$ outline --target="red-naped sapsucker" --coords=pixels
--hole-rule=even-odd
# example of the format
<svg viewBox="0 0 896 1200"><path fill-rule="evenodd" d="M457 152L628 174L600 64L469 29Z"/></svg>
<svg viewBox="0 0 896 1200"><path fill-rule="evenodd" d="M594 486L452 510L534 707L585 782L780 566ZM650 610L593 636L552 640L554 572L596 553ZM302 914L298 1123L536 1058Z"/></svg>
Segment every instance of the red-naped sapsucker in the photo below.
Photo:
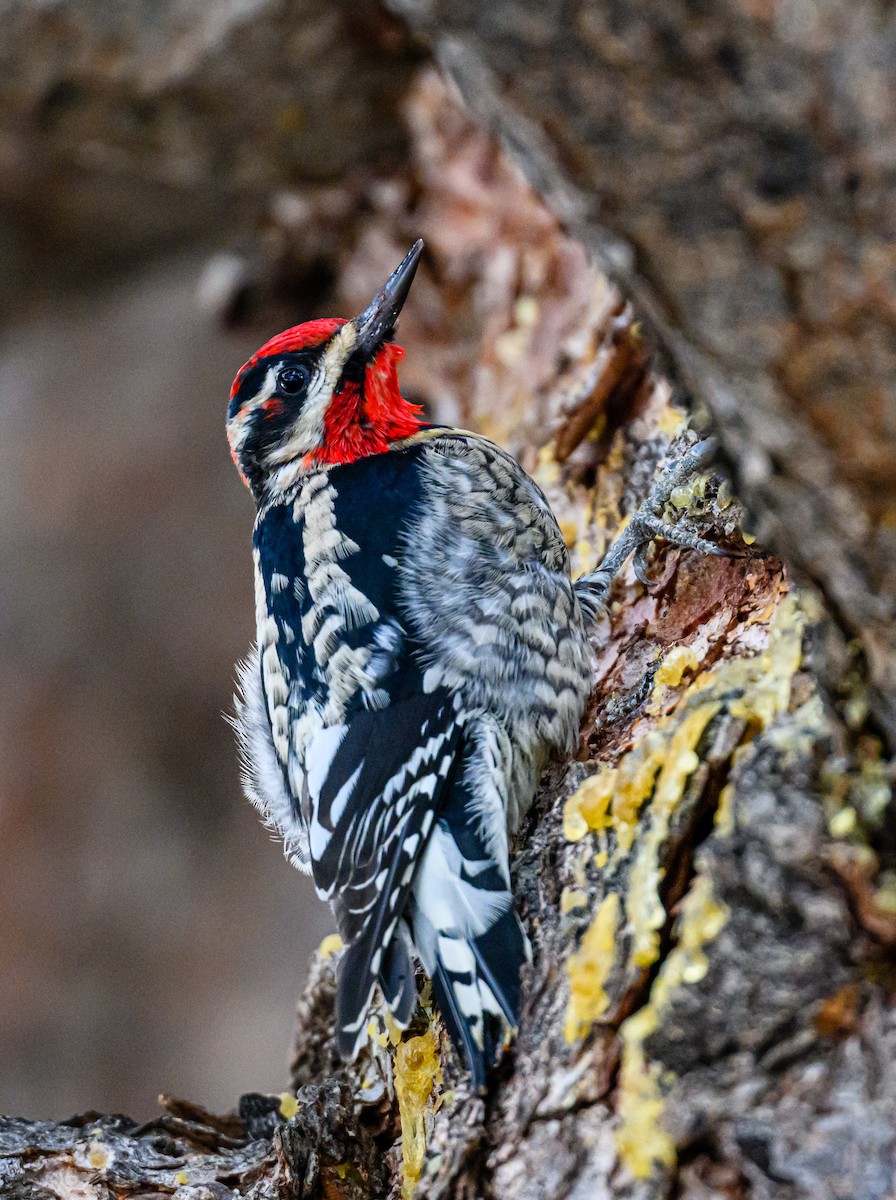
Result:
<svg viewBox="0 0 896 1200"><path fill-rule="evenodd" d="M237 720L247 794L283 841L290 861L313 877L319 895L330 902L347 949L339 965L337 1007L338 1048L352 1057L366 1033L367 1009L377 982L398 1025L407 1025L415 1005L414 954L423 965L453 1041L462 1048L477 1089L498 1046L519 1021L521 968L530 951L511 894L507 839L530 804L547 757L572 749L592 685L587 622L616 568L571 583L567 547L543 494L513 458L481 435L428 423L399 392L396 369L403 352L391 339L423 250L418 241L365 311L353 320L315 320L288 330L266 343L239 371L232 389L226 429L234 461L258 504L254 533L257 645L242 671ZM631 527L620 559L658 532Z"/></svg>

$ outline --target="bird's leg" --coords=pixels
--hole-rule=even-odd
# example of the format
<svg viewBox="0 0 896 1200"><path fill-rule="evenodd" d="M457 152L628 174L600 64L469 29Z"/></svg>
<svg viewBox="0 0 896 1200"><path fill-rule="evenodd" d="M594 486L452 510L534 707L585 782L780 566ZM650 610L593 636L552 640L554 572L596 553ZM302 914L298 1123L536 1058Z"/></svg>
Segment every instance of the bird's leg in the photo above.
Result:
<svg viewBox="0 0 896 1200"><path fill-rule="evenodd" d="M652 540L659 537L673 544L706 554L723 555L729 553L698 534L689 523L667 524L657 515L669 500L674 490L683 485L710 462L717 445L715 438L707 438L691 446L688 451L659 474L648 496L631 517L624 529L612 544L597 570L579 578L575 586L581 600L596 612L605 604L611 583L629 557L635 555L634 567L636 575L641 582L648 586L646 552Z"/></svg>
<svg viewBox="0 0 896 1200"><path fill-rule="evenodd" d="M650 514L645 514L639 519L644 531L650 533L650 540L659 537L675 545L696 550L704 554L721 555L728 553L715 544L700 536L687 521L672 524L666 523ZM649 542L643 542L642 546L646 546Z"/></svg>

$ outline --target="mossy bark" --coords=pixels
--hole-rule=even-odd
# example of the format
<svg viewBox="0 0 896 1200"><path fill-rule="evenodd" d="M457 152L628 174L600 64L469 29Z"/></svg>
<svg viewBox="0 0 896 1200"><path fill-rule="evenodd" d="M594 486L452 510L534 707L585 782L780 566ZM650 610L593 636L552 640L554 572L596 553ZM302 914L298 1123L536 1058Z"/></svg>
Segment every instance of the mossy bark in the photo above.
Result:
<svg viewBox="0 0 896 1200"><path fill-rule="evenodd" d="M0 1127L0 1186L13 1196L140 1195L366 1198L393 1196L566 1200L602 1198L885 1197L896 1193L896 886L892 778L894 627L886 596L889 477L871 495L849 466L870 428L837 418L824 432L786 380L787 338L806 316L811 278L795 278L790 244L757 242L739 171L765 145L768 171L790 172L762 185L775 230L801 195L804 244L822 236L815 194L802 196L805 171L828 187L844 147L798 109L778 122L803 132L805 153L771 154L753 73L763 66L797 92L825 57L812 43L797 54L786 26L751 8L697 18L692 6L643 7L637 24L598 5L573 5L560 16L528 5L395 4L430 37L472 107L473 119L432 72L418 80L408 102L413 159L399 199L370 196L350 254L334 267L337 296L352 300L365 264L387 260L410 230L428 238L420 289L428 319L408 314L405 343L429 346L431 370L409 374L413 391L462 423L475 423L512 444L552 501L578 572L593 568L646 491L659 461L692 422L718 433L734 484L710 471L675 496L666 517L685 515L736 556L715 559L658 546L647 587L626 570L596 631L595 692L576 755L551 765L515 846L514 889L535 950L518 1037L496 1070L487 1099L470 1095L423 984L416 1022L401 1036L376 1008L359 1062L340 1064L331 1039L336 947L322 949L299 1005L292 1078L298 1100L244 1096L238 1117L218 1118L174 1101L153 1128L91 1115L67 1126L11 1121ZM725 141L734 173L737 228L719 227L720 181L706 163ZM710 60L726 78L724 140L701 72ZM844 217L860 257L875 236ZM466 231L475 250L459 269L458 231ZM688 133L681 163L673 152L674 130ZM631 61L640 86L631 93L624 67ZM503 292L496 257L515 282ZM462 363L443 354L455 335ZM467 181L452 198L447 179ZM893 452L883 439L875 463Z"/></svg>

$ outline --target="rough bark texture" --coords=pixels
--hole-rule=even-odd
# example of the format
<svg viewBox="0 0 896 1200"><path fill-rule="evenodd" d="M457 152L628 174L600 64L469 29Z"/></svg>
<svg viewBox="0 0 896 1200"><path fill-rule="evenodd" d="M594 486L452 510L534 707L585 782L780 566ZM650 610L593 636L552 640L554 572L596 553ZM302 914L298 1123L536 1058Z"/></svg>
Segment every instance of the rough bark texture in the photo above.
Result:
<svg viewBox="0 0 896 1200"><path fill-rule="evenodd" d="M892 778L885 739L894 733L892 585L893 438L891 261L883 244L892 161L881 152L880 115L893 109L879 66L893 50L892 14L871 4L811 8L809 37L786 5L639 5L637 19L616 5L433 2L400 9L431 36L479 121L504 139L504 153L431 70L416 79L404 108L411 149L407 167L387 181L349 181L342 227L313 188L275 207L276 241L253 260L254 300L276 305L276 282L308 261L308 212L342 232L334 295L351 306L412 231L427 238L428 252L402 338L429 353L425 373L408 361L407 386L446 419L475 423L514 446L551 498L579 571L593 566L647 489L660 456L683 442L687 399L721 437L748 521L776 551L743 550L743 511L720 476L707 472L672 498L666 517L685 513L739 557L711 558L657 548L649 588L624 573L597 634L596 692L576 758L551 766L516 846L516 895L535 948L519 1035L485 1100L469 1095L424 987L417 1019L405 1036L394 1036L378 1010L359 1061L348 1068L334 1056L331 1017L337 946L323 946L300 1006L292 1077L298 1100L244 1097L238 1118L219 1119L177 1103L154 1129L91 1116L65 1127L10 1121L0 1130L0 1181L12 1195L117 1195L491 1198L514 1200L674 1197L881 1200L896 1193L896 886ZM232 316L232 291L218 297Z"/></svg>

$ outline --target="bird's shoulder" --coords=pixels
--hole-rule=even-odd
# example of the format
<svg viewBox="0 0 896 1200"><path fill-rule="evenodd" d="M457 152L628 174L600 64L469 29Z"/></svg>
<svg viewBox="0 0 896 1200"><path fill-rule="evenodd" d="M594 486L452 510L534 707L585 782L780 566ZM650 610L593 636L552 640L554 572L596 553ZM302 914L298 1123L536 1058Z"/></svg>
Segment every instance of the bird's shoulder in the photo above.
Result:
<svg viewBox="0 0 896 1200"><path fill-rule="evenodd" d="M553 512L541 489L513 456L483 435L448 427L432 427L418 435L421 452L419 473L422 501L413 533L424 540L458 535L474 542L495 544L521 562L535 561L564 574L569 570L568 551Z"/></svg>
<svg viewBox="0 0 896 1200"><path fill-rule="evenodd" d="M402 514L412 512L422 499L421 465L426 446L424 442L412 443L396 451L365 456L351 463L334 465L305 475L294 486L275 497L269 497L259 510L255 522L255 544L270 557L282 556L302 562L317 551L329 554L338 538L343 544L338 553L343 559L360 547L366 553L389 553L389 543L394 543Z"/></svg>
<svg viewBox="0 0 896 1200"><path fill-rule="evenodd" d="M495 490L516 489L543 497L538 487L516 459L507 451L482 434L449 426L430 425L422 428L415 434L393 445L393 450L398 452L417 451L424 469L433 465L450 464L456 469L463 467L472 475L490 479Z"/></svg>

